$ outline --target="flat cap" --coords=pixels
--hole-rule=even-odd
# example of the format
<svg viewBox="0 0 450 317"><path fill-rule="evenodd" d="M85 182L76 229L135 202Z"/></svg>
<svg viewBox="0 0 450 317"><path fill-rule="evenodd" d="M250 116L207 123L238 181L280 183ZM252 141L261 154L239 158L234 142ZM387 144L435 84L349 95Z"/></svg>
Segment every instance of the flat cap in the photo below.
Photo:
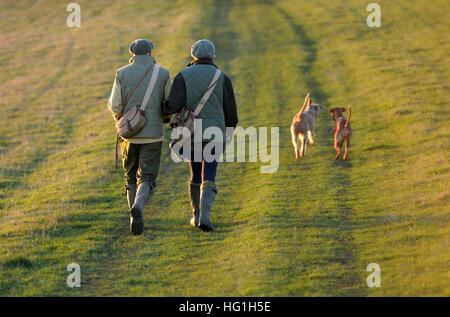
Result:
<svg viewBox="0 0 450 317"><path fill-rule="evenodd" d="M216 57L215 52L215 47L213 43L211 41L203 39L196 42L192 45L191 49L191 53L192 57L199 59L205 58L209 58L212 59Z"/></svg>
<svg viewBox="0 0 450 317"><path fill-rule="evenodd" d="M130 44L129 51L135 54L136 55L142 55L146 54L150 51L153 50L154 46L152 42L148 40L144 39L138 39L134 41Z"/></svg>

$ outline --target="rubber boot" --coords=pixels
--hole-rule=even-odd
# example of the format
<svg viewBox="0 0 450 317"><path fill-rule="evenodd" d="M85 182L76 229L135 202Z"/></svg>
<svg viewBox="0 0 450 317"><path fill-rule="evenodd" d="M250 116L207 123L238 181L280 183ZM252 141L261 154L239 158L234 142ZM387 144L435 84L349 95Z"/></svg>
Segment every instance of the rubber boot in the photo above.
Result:
<svg viewBox="0 0 450 317"><path fill-rule="evenodd" d="M130 228L131 232L135 235L139 235L143 233L144 224L143 213L144 208L153 192L153 187L147 182L141 182L138 187L134 203L130 211Z"/></svg>
<svg viewBox="0 0 450 317"><path fill-rule="evenodd" d="M201 186L200 191L201 191L200 196L200 209L199 224L199 228L204 231L213 231L214 229L210 220L210 213L214 199L217 193L217 188L216 184L210 181L204 181Z"/></svg>
<svg viewBox="0 0 450 317"><path fill-rule="evenodd" d="M136 184L127 184L126 188L126 192L128 204L129 211L131 209L134 203L136 194L137 186Z"/></svg>
<svg viewBox="0 0 450 317"><path fill-rule="evenodd" d="M199 225L200 199L200 190L201 184L190 182L189 183L189 194L190 202L192 210L192 217L190 221L191 226L196 227L200 226Z"/></svg>

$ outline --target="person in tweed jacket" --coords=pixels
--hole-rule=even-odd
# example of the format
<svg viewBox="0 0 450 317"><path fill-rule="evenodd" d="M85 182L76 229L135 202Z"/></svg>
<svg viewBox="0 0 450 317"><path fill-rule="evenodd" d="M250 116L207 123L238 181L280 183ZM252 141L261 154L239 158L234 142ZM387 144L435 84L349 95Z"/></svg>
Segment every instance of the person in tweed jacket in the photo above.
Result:
<svg viewBox="0 0 450 317"><path fill-rule="evenodd" d="M144 226L143 211L149 199L153 195L160 165L160 159L162 151L163 131L163 119L161 105L168 98L172 83L168 70L163 68L159 67L156 83L145 110L146 124L142 130L131 138L121 140L122 156L126 191L130 216L130 230L136 235L142 234ZM130 63L116 71L114 83L108 104L108 108L116 121L120 119L121 114L125 113L137 105L141 105L155 67L153 66L141 83L137 86L139 81L152 64L157 64L152 54L154 46L150 40L139 39L132 42L129 48L131 56ZM122 108L136 86L137 87L128 102L125 109Z"/></svg>

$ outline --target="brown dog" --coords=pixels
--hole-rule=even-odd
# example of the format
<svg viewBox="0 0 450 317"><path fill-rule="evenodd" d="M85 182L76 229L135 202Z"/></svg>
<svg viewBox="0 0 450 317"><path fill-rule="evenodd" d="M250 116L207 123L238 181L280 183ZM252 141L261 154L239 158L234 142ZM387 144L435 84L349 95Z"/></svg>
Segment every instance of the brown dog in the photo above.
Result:
<svg viewBox="0 0 450 317"><path fill-rule="evenodd" d="M332 119L334 122L333 130L334 136L334 148L336 149L337 153L334 159L335 161L340 157L341 153L341 148L345 140L346 141L345 152L343 158L345 161L348 156L348 149L350 145L350 139L352 135L352 130L350 125L351 109L350 104L348 108L349 110L347 119L344 118L343 113L346 109L342 107L337 108L333 108L329 110L331 114Z"/></svg>
<svg viewBox="0 0 450 317"><path fill-rule="evenodd" d="M314 132L315 122L318 116L319 111L323 109L322 105L311 104L310 94L308 93L305 98L304 104L300 110L295 116L292 122L291 127L291 133L292 141L297 159L304 156L307 142L314 146ZM301 148L299 149L298 141L300 140L301 144Z"/></svg>

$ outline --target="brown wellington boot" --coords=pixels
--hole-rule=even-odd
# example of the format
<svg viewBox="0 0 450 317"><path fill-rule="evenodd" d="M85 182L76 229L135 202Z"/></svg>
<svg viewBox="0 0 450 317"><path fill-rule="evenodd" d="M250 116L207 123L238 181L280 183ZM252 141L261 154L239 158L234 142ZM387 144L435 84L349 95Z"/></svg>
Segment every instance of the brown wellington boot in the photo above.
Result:
<svg viewBox="0 0 450 317"><path fill-rule="evenodd" d="M200 226L199 225L200 199L200 190L201 184L190 182L189 183L189 195L191 207L193 212L192 217L190 221L191 226L196 227Z"/></svg>

